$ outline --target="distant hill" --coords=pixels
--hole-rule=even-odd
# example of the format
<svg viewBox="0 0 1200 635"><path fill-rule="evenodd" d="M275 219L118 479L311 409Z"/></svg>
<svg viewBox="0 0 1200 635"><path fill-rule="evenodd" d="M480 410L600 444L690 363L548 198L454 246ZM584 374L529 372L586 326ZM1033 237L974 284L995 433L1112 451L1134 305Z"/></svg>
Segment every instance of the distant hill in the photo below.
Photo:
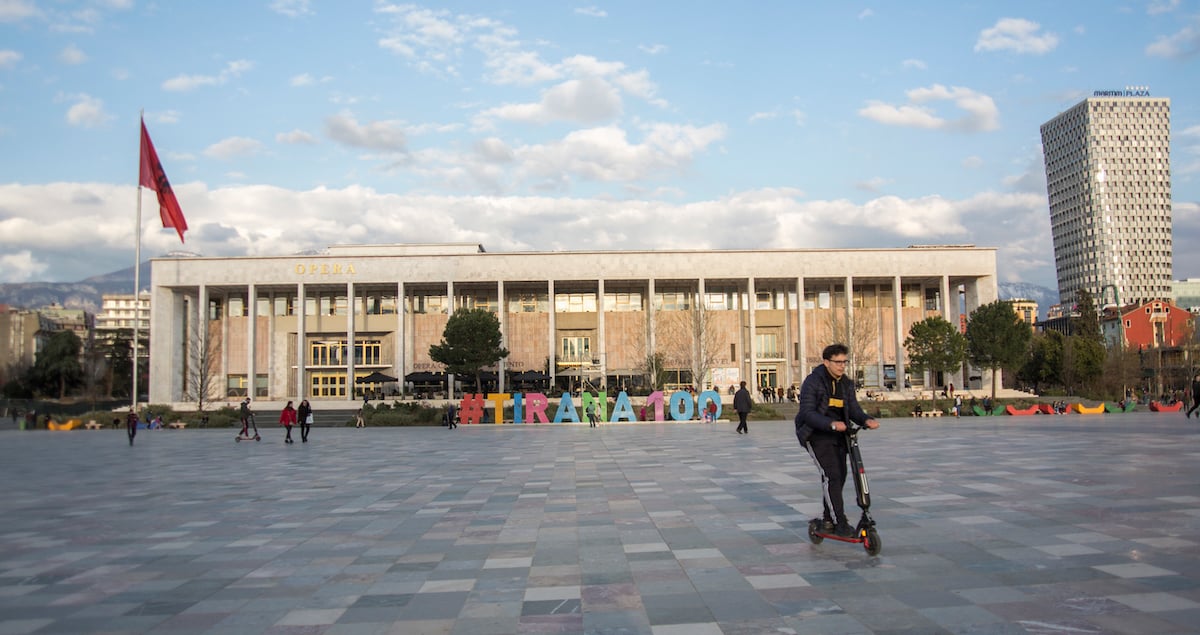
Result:
<svg viewBox="0 0 1200 635"><path fill-rule="evenodd" d="M78 282L55 283L51 282L0 283L0 304L24 308L40 308L54 303L69 308L83 309L95 313L101 309L103 294L132 294L134 284L134 267L123 269L91 277ZM143 290L150 289L150 263L146 262L140 266L139 283Z"/></svg>

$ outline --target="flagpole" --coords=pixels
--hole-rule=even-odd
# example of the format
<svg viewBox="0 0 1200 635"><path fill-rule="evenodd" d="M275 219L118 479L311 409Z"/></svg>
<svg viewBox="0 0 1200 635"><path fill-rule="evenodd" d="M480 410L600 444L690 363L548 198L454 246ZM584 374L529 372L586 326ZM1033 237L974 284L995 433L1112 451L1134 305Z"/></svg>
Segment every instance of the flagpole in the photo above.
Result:
<svg viewBox="0 0 1200 635"><path fill-rule="evenodd" d="M134 310L132 348L132 384L131 405L132 411L137 412L139 362L138 364L140 325L140 256L142 201L142 188L140 175L142 158L141 140L144 123L144 109L139 111L139 151L138 166L139 174L137 192L135 236L134 296Z"/></svg>

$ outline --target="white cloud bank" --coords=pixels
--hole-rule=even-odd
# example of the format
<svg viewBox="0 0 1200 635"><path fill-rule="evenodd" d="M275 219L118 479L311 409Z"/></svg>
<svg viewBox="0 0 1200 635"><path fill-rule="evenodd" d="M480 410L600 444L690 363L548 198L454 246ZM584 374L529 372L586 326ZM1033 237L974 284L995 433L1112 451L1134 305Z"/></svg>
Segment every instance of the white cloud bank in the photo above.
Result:
<svg viewBox="0 0 1200 635"><path fill-rule="evenodd" d="M927 87L917 88L907 91L908 103L898 105L875 100L868 101L867 105L858 111L859 115L885 125L966 132L977 132L990 131L999 128L999 111L993 99L988 95L963 87L948 87L938 84ZM939 115L932 105L947 101L963 113L951 118Z"/></svg>
<svg viewBox="0 0 1200 635"><path fill-rule="evenodd" d="M961 201L932 196L908 199L884 195L861 204L845 200L805 200L802 192L784 187L736 192L717 199L679 203L659 201L529 196L457 196L380 193L365 187L295 191L260 185L211 188L202 183L184 183L173 186L190 226L183 249L211 256L280 256L339 243L479 242L492 251L597 249L726 249L902 247L918 242L972 243L998 247L1001 278L1053 282L1052 253L1044 196L1033 193L983 193ZM133 187L91 183L54 183L42 185L0 185L0 253L15 254L10 266L0 267L0 281L18 281L41 275L51 281L71 281L130 266L133 247ZM147 257L182 248L174 231L160 228L154 215L146 219L142 251ZM153 194L145 195L144 205L153 205Z"/></svg>

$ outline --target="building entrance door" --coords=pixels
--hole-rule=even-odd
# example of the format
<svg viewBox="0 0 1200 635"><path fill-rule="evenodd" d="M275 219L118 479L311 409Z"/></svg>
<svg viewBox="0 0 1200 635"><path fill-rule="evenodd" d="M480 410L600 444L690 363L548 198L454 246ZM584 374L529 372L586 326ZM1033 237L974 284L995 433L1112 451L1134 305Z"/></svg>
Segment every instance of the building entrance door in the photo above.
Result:
<svg viewBox="0 0 1200 635"><path fill-rule="evenodd" d="M776 367L765 367L761 366L757 368L757 383L756 387L760 389L769 386L773 388L778 386L778 375Z"/></svg>

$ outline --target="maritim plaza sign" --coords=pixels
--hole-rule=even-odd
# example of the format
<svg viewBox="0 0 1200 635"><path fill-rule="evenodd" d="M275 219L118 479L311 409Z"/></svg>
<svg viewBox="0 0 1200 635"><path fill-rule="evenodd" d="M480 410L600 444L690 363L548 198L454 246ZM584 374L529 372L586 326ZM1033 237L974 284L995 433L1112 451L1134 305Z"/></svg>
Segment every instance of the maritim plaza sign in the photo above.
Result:
<svg viewBox="0 0 1200 635"><path fill-rule="evenodd" d="M1127 86L1122 90L1097 90L1093 92L1093 97L1150 97L1150 91L1148 86Z"/></svg>

